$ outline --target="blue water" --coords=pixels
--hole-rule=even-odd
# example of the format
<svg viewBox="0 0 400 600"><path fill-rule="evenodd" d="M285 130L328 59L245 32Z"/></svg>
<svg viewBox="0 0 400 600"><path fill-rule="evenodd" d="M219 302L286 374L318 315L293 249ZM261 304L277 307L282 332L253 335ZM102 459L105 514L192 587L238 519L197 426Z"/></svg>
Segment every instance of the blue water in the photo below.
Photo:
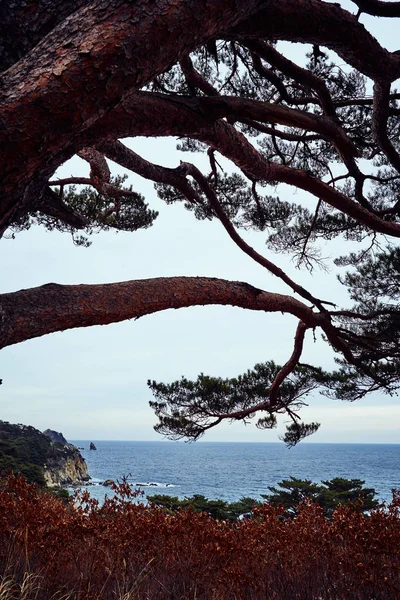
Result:
<svg viewBox="0 0 400 600"><path fill-rule="evenodd" d="M97 451L89 451L89 441L72 441L76 446L85 448L81 452L87 462L93 485L89 487L91 495L100 499L112 492L99 483L107 479L120 480L125 475L132 484L142 484L141 489L148 495L157 493L173 495L182 498L196 494L202 494L210 499L237 500L244 496L260 499L261 494L268 493L268 486L273 486L283 479L293 476L318 482L336 477L363 479L368 487L374 487L380 500L391 500L391 488L400 488L400 445L338 444L314 444L301 443L290 450L282 443L220 443L204 442L188 444L181 442L160 442L94 441Z"/></svg>

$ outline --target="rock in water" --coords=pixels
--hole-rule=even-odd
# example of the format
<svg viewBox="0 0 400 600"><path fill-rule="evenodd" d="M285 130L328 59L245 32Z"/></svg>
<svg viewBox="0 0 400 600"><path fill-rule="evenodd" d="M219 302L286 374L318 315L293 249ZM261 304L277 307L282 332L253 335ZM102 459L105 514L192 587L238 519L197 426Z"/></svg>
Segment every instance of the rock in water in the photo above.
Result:
<svg viewBox="0 0 400 600"><path fill-rule="evenodd" d="M97 449L93 442L90 442L90 450L97 450Z"/></svg>
<svg viewBox="0 0 400 600"><path fill-rule="evenodd" d="M105 480L102 484L103 486L108 487L112 486L114 484L114 480L112 479L109 479Z"/></svg>

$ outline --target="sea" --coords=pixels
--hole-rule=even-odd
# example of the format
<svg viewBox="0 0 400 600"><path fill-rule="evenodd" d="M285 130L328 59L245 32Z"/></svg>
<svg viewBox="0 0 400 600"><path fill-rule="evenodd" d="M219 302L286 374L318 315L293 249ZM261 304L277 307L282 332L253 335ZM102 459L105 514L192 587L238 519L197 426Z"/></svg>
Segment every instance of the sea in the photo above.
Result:
<svg viewBox="0 0 400 600"><path fill-rule="evenodd" d="M81 449L81 453L87 462L91 481L87 488L92 496L100 501L114 492L101 484L106 480L121 481L125 477L130 484L143 492L143 498L156 494L167 494L182 499L199 493L209 499L220 499L231 502L247 497L261 500L261 495L269 493L269 487L277 485L279 481L293 477L310 480L317 483L337 477L364 480L366 486L376 489L378 500L390 502L392 488L400 489L400 444L334 444L302 443L290 449L282 443L248 443L202 442L193 443L158 441L154 442L130 441L75 440L71 442ZM94 443L97 449L89 450L90 441Z"/></svg>

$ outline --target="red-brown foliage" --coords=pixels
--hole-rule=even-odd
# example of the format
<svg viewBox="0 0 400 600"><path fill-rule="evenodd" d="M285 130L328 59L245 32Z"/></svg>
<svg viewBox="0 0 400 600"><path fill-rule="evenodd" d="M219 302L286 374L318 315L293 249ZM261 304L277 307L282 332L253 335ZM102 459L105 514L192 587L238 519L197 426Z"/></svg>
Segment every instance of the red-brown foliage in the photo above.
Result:
<svg viewBox="0 0 400 600"><path fill-rule="evenodd" d="M60 500L26 483L22 478L12 476L2 482L0 493L0 575L13 580L14 594L10 598L19 598L18 586L27 572L40 576L40 600L54 597L62 591L75 600L113 599L136 600L259 600L398 600L400 596L400 496L395 494L391 505L374 510L368 517L354 507L338 508L332 520L325 519L320 508L312 504L304 505L294 520L284 520L280 509L267 505L255 511L255 517L231 524L186 509L172 516L160 509L126 501L133 494L128 485L119 486L120 496L107 500L102 507L85 492L77 502L66 505Z"/></svg>

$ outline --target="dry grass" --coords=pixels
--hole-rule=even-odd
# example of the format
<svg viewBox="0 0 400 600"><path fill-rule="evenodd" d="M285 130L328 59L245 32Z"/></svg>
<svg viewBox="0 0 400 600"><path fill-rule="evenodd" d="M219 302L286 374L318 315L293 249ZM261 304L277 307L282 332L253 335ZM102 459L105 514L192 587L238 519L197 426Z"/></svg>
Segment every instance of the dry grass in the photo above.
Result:
<svg viewBox="0 0 400 600"><path fill-rule="evenodd" d="M297 518L290 521L283 519L281 510L267 505L257 511L254 518L231 524L186 510L171 516L161 510L127 502L131 489L122 485L119 490L122 497L110 499L101 507L85 493L76 505L69 506L12 476L0 486L0 600L385 600L400 600L400 533L399 496L395 495L393 503L366 516L354 508L339 508L331 521L325 519L320 508L311 504L302 507Z"/></svg>

